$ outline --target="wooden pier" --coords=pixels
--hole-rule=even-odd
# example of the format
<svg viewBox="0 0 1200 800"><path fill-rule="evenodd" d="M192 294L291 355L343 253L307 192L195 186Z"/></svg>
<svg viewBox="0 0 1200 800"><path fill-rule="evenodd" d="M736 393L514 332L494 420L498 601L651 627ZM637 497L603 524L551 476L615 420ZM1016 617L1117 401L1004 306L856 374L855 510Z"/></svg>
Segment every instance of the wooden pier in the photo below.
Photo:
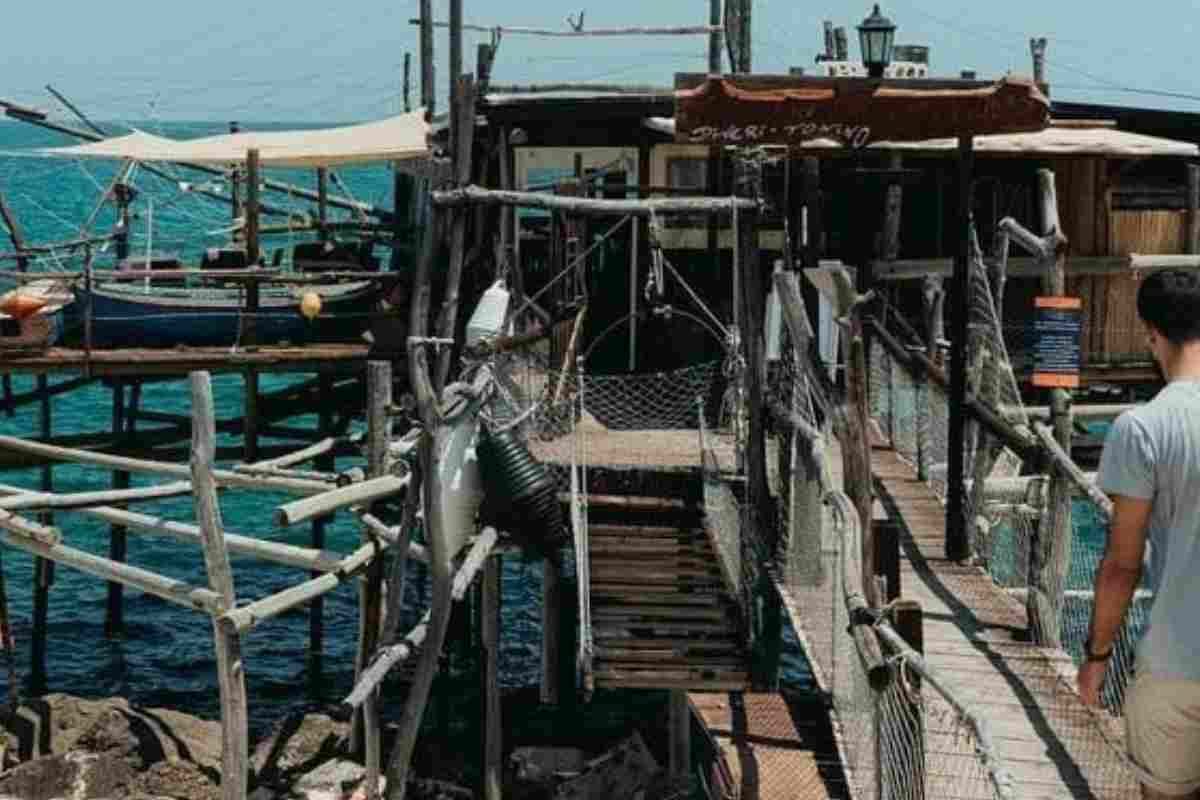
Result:
<svg viewBox="0 0 1200 800"><path fill-rule="evenodd" d="M902 523L901 582L903 597L919 602L924 614L924 656L929 666L939 671L955 694L983 714L992 726L998 756L1003 759L1013 778L1014 798L1129 798L1139 796L1139 789L1123 762L1123 734L1108 716L1082 706L1074 687L1075 668L1069 655L1031 643L1025 634L1027 625L1025 606L997 585L982 568L945 559L945 512L937 497L891 449L873 449L872 468L893 518ZM950 730L936 735L954 736Z"/></svg>

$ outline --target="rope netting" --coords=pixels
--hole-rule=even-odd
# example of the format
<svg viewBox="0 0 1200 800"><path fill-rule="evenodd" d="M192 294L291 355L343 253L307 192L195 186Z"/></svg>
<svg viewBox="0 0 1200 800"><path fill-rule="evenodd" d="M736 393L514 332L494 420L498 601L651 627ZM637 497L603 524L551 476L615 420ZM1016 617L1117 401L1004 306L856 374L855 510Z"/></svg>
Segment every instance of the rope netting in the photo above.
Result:
<svg viewBox="0 0 1200 800"><path fill-rule="evenodd" d="M1136 774L1125 757L1122 709L1126 687L1132 678L1135 644L1147 620L1152 596L1140 588L1117 641L1102 694L1103 710L1089 709L1080 702L1075 689L1075 670L1080 663L1094 602L1093 586L1104 551L1109 511L1076 490L1063 536L1054 536L1051 483L1057 480L1060 491L1071 492L1066 471L1023 462L1011 451L1001 448L982 426L971 423L965 438L965 511L973 560L992 580L959 598L977 626L1013 628L1037 646L1011 678L1031 705L1023 714L1042 735L1036 754L1075 797L1136 797ZM872 347L870 373L872 412L898 455L910 464L944 504L947 488L948 398L944 387L924 376L915 376L883 346ZM1006 350L982 258L972 260L969 310L968 391L1033 438L1031 417L1023 404Z"/></svg>

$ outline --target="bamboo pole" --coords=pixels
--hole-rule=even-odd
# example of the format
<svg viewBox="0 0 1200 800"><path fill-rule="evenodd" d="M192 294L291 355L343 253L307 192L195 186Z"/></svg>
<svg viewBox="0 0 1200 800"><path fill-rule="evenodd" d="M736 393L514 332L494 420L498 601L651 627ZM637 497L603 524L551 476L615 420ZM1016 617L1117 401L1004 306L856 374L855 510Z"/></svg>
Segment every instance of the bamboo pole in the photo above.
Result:
<svg viewBox="0 0 1200 800"><path fill-rule="evenodd" d="M704 213L724 217L730 215L735 208L742 212L759 210L759 202L751 199L666 197L640 200L587 198L519 191L491 190L473 186L431 192L431 202L435 207L446 208L477 203L488 205L515 206L598 216L634 216L648 218L655 215L670 214L693 214Z"/></svg>
<svg viewBox="0 0 1200 800"><path fill-rule="evenodd" d="M435 73L433 32L434 22L432 16L432 0L420 0L420 18L417 22L420 26L421 91L422 106L426 109L427 116L432 118L436 109Z"/></svg>
<svg viewBox="0 0 1200 800"><path fill-rule="evenodd" d="M9 450L56 461L70 462L114 469L122 469L132 472L186 478L190 478L190 468L184 465L116 456L88 451L54 446L0 434L0 450ZM325 482L247 475L233 471L217 469L212 472L219 486L280 491L304 495L320 494L328 491L329 487Z"/></svg>
<svg viewBox="0 0 1200 800"><path fill-rule="evenodd" d="M54 575L54 562L38 555L34 561L31 645L31 668L30 683L33 690L39 692L45 687L46 679L45 654L49 591ZM38 375L37 387L40 398L39 433L43 439L49 439L53 434L53 422L51 396L51 389L46 375ZM41 470L40 489L46 493L52 492L54 484L54 468L49 464L44 464ZM39 524L47 528L53 526L53 515L47 511L39 516Z"/></svg>
<svg viewBox="0 0 1200 800"><path fill-rule="evenodd" d="M400 477L384 473L378 477L328 490L324 493L310 496L278 507L274 516L275 525L287 527L331 514L340 509L361 505L366 505L396 494L405 489L410 483L409 476Z"/></svg>
<svg viewBox="0 0 1200 800"><path fill-rule="evenodd" d="M223 533L223 524L217 497L217 480L213 465L216 438L211 381L208 373L196 372L190 377L193 413L191 471L195 494L194 505L202 536L205 564L211 588L219 599L219 610L226 612L236 607L234 584ZM214 618L213 625L221 707L222 740L221 787L223 800L244 800L247 792L249 767L247 702L239 636Z"/></svg>
<svg viewBox="0 0 1200 800"><path fill-rule="evenodd" d="M332 403L333 375L326 370L318 375L319 411L318 425L321 433L326 437L323 442L332 442L330 435L332 427ZM309 607L309 654L314 663L319 662L323 652L323 623L324 601L321 596L313 599ZM327 517L318 517L312 521L310 542L313 549L320 550L325 547ZM330 447L314 453L315 465L318 469L332 471L336 468L336 461L331 452L332 444ZM317 577L318 572L310 572L310 577Z"/></svg>

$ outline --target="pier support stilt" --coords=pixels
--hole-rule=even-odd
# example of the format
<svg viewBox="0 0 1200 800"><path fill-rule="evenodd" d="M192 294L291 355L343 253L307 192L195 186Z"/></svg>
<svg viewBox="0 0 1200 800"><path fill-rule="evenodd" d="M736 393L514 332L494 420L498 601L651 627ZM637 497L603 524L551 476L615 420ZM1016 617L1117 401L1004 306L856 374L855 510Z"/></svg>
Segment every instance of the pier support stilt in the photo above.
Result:
<svg viewBox="0 0 1200 800"><path fill-rule="evenodd" d="M333 420L332 396L333 380L331 373L323 372L318 375L319 397L319 432L321 437L332 436ZM323 652L323 597L316 597L309 605L309 644L310 658L319 661ZM311 527L311 546L318 550L324 549L327 518L323 517L313 520ZM332 453L326 453L315 459L315 467L319 472L335 472L335 459ZM318 577L319 573L313 572L312 577Z"/></svg>
<svg viewBox="0 0 1200 800"><path fill-rule="evenodd" d="M257 370L250 368L244 374L244 441L243 460L249 464L259 459L259 415L258 411L259 397L259 376Z"/></svg>
<svg viewBox="0 0 1200 800"><path fill-rule="evenodd" d="M689 778L691 773L691 714L687 690L676 689L670 691L669 706L669 771L673 782Z"/></svg>
<svg viewBox="0 0 1200 800"><path fill-rule="evenodd" d="M503 763L502 717L501 698L499 686L499 643L501 592L502 556L496 555L487 560L481 588L481 625L485 700L484 709L485 731L483 747L484 756L483 775L483 800L500 800L502 793Z"/></svg>
<svg viewBox="0 0 1200 800"><path fill-rule="evenodd" d="M32 617L30 689L36 693L41 693L46 684L46 641L49 591L54 575L54 562L36 557L34 568ZM47 376L39 375L37 379L37 387L40 398L40 438L47 441L52 435L52 404ZM53 467L47 462L41 469L41 491L53 492ZM53 514L45 511L38 520L46 526L53 525Z"/></svg>
<svg viewBox="0 0 1200 800"><path fill-rule="evenodd" d="M550 559L545 559L542 566L543 589L542 624L542 638L540 699L543 704L557 705L561 700L560 673L560 641L559 643L562 593L561 588L562 577L561 568Z"/></svg>
<svg viewBox="0 0 1200 800"><path fill-rule="evenodd" d="M109 582L107 586L107 598L105 624L105 635L110 637L119 635L124 631L123 610L123 585L116 582ZM114 443L126 442L126 385L124 379L117 379L113 387L112 414L112 430ZM125 562L127 555L127 528L121 525L111 525L110 530L109 558L113 561L121 563ZM128 471L114 470L112 477L112 489L128 489L131 485L131 477Z"/></svg>

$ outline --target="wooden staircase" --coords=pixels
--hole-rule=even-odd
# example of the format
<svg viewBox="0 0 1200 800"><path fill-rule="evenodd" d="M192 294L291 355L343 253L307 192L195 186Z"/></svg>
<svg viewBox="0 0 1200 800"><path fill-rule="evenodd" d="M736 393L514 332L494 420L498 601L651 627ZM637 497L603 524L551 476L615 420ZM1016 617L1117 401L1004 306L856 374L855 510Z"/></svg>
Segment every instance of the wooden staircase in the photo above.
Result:
<svg viewBox="0 0 1200 800"><path fill-rule="evenodd" d="M734 691L749 688L749 660L736 608L723 583L717 556L704 529L701 505L670 498L592 495L589 499L591 602L594 644L594 676L596 688L650 688L701 691Z"/></svg>

